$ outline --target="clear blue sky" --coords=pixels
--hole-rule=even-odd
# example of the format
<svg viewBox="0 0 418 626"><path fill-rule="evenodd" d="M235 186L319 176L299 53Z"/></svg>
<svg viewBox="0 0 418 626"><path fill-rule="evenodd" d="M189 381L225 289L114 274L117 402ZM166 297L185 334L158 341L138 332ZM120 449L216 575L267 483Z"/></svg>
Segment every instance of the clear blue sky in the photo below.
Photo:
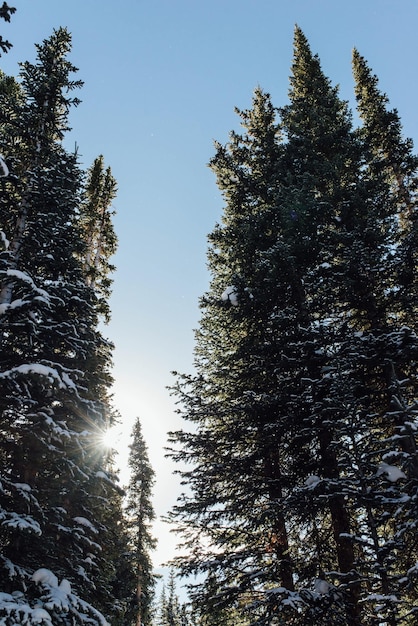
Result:
<svg viewBox="0 0 418 626"><path fill-rule="evenodd" d="M115 344L115 404L122 415L128 434L135 416L140 416L152 463L156 472L155 503L159 515L173 503L177 488L163 455L167 430L179 427L166 386L172 383L170 370L192 371L193 329L198 325L198 299L207 288L206 237L221 214L222 202L213 176L206 165L213 153L213 139L225 142L231 129L238 127L234 107L248 108L254 88L259 85L271 94L276 107L286 103L294 23L303 28L327 75L341 86L341 95L352 102L351 49L357 47L379 77L381 86L400 113L406 134L418 141L417 93L418 41L418 0L119 0L7 0L18 9L10 24L0 23L1 34L15 44L10 53L0 58L0 67L8 74L17 74L17 61L34 60L34 44L48 37L54 28L66 26L73 35L72 61L79 69L78 77L86 82L80 94L83 103L71 115L73 130L66 143L71 149L77 142L83 166L88 167L96 156L102 153L118 182L115 227L119 240L112 306L113 318L106 332ZM156 526L161 544L156 558L158 562L171 555L173 540L168 540L161 524Z"/></svg>

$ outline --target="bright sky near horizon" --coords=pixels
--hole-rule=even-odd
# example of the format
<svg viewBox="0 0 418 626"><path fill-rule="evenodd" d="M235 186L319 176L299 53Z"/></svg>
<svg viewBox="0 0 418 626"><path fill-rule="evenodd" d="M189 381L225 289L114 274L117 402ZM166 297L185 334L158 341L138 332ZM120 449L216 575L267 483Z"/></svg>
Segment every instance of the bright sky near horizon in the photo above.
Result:
<svg viewBox="0 0 418 626"><path fill-rule="evenodd" d="M353 46L369 61L393 107L398 108L406 135L418 141L417 95L418 39L418 0L120 0L7 0L18 9L9 25L0 21L0 34L14 44L11 51L0 58L0 68L8 74L18 74L18 61L35 60L35 44L47 38L55 27L66 26L73 36L72 62L79 68L78 77L86 82L79 95L83 103L71 114L72 131L66 141L70 150L77 144L83 168L101 153L118 181L119 192L115 202L115 227L119 240L111 308L112 320L105 332L116 345L114 363L114 400L123 420L122 459L127 459L129 436L136 415L140 417L152 465L156 473L155 506L158 516L166 512L179 492L177 480L172 477L172 464L163 457L167 431L180 427L173 401L165 387L173 383L170 371L191 372L193 365L193 331L199 320L198 300L208 287L206 264L207 235L221 216L222 200L207 164L214 152L213 139L226 143L229 131L239 126L234 107L249 108L254 88L258 85L271 94L275 106L286 104L295 22L304 30L314 52L319 54L324 71L334 84L340 84L342 97L353 102L353 84L350 65ZM175 540L160 521L154 530L160 542L154 558L157 565L173 556ZM122 482L129 480L123 469Z"/></svg>

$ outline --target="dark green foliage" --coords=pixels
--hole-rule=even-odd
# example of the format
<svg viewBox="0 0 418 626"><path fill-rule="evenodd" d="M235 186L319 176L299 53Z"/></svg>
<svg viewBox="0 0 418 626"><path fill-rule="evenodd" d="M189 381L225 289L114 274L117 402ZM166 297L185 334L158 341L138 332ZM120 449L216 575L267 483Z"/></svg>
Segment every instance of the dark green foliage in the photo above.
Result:
<svg viewBox="0 0 418 626"><path fill-rule="evenodd" d="M151 551L156 547L156 541L151 532L150 526L155 517L152 501L152 490L154 483L154 472L149 462L147 447L143 438L140 420L137 418L133 427L128 464L131 473L130 480L127 490L126 513L127 519L126 523L131 553L131 561L134 577L132 593L136 600L136 604L131 623L147 626L151 624L151 609L153 601L155 582L151 558Z"/></svg>
<svg viewBox="0 0 418 626"><path fill-rule="evenodd" d="M15 13L16 8L8 6L7 2L3 2L2 6L0 8L0 18L6 21L10 23L11 15ZM13 45L9 41L4 39L0 35L0 48L3 53L7 53Z"/></svg>
<svg viewBox="0 0 418 626"><path fill-rule="evenodd" d="M197 626L201 624L198 615L198 611L194 611L187 603L181 603L177 594L175 572L173 568L170 568L167 585L163 585L159 599L156 607L154 620L152 622L152 626Z"/></svg>
<svg viewBox="0 0 418 626"><path fill-rule="evenodd" d="M110 594L121 563L112 563L109 541L123 545L123 535L116 530L121 514L120 496L108 466L107 452L100 442L100 434L113 419L109 398L111 347L98 330L100 316L105 312L102 302L103 294L91 284L84 260L88 252L78 210L83 196L83 178L77 164L77 156L66 152L61 141L68 126L68 109L79 101L71 92L82 84L70 78L75 69L67 59L72 39L65 29L59 29L38 47L36 64L22 63L20 82L1 76L1 113L0 142L8 173L1 178L0 219L3 245L0 257L0 427L4 444L1 449L0 534L1 549L0 580L2 592L13 594L17 608L2 605L2 611L17 611L45 607L56 624L79 624L88 619L97 624L104 623L104 617L93 605L109 617L121 611ZM58 595L58 588L63 591L55 606L48 601L48 593ZM100 280L105 283L107 266L101 266Z"/></svg>
<svg viewBox="0 0 418 626"><path fill-rule="evenodd" d="M100 299L100 312L108 322L110 317L108 301L111 283L110 274L115 268L109 262L109 258L116 252L117 240L112 223L112 202L116 196L117 188L116 182L109 167L105 169L103 156L99 156L88 171L88 176L85 188L85 199L81 206L79 223L82 229L83 237L86 246L82 257L83 270L87 278L87 284L94 289L95 293Z"/></svg>
<svg viewBox="0 0 418 626"><path fill-rule="evenodd" d="M211 165L225 200L224 218L209 237L210 290L201 300L202 318L196 336L196 376L178 376L174 391L179 401L179 412L189 423L188 429L172 434L173 457L187 466L181 473L188 489L171 514L183 539L184 556L176 560L183 573L201 575L190 594L203 622L256 626L275 624L337 624L355 626L374 624L377 619L389 624L413 624L416 596L413 587L416 574L416 345L416 157L412 155L410 142L403 140L398 115L390 111L363 59L355 53L354 63L359 111L364 125L353 130L350 111L326 77L300 29L296 27L289 104L276 112L267 95L257 88L251 110L240 112L243 135L233 132L226 147L218 144Z"/></svg>

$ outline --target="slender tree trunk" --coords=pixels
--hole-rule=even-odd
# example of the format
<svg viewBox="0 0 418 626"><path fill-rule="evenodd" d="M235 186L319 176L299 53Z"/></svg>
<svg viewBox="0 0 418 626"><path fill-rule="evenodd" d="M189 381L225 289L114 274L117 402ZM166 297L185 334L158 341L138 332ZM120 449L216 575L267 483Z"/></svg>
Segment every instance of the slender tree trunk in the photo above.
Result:
<svg viewBox="0 0 418 626"><path fill-rule="evenodd" d="M280 580L281 585L290 591L294 591L293 568L290 555L288 535L285 518L282 512L277 510L271 532L271 536L267 549L274 554L278 563ZM279 464L279 460L269 455L265 461L265 472L268 483L269 497L272 502L280 502L283 496L281 485L281 474Z"/></svg>
<svg viewBox="0 0 418 626"><path fill-rule="evenodd" d="M142 600L142 586L139 580L138 580L136 592L137 604L138 610L137 608L136 626L142 626L142 613L141 609L142 605L141 598Z"/></svg>
<svg viewBox="0 0 418 626"><path fill-rule="evenodd" d="M350 520L350 516L343 496L339 494L335 494L329 498L328 506L330 511L334 541L336 545L336 551L338 566L341 573L345 575L345 581L347 589L348 602L347 605L347 616L350 620L346 626L361 626L359 601L361 592L360 585L355 569L355 557L354 548L350 538L351 531ZM339 478L339 471L336 457L331 447L333 435L329 429L320 431L320 451L324 476L334 480Z"/></svg>
<svg viewBox="0 0 418 626"><path fill-rule="evenodd" d="M279 563L279 570L282 586L290 591L294 591L293 569L290 556L288 536L285 520L283 514L278 514L276 517L275 525L273 529L276 539L274 545L274 549L277 560Z"/></svg>
<svg viewBox="0 0 418 626"><path fill-rule="evenodd" d="M347 615L350 621L346 626L361 626L359 601L361 593L358 577L354 570L355 566L355 557L353 544L350 540L350 516L343 495L337 494L330 497L328 503L331 519L334 540L336 547L336 553L339 570L345 577L348 598L347 607ZM341 477L336 456L332 449L333 432L328 428L322 428L319 433L319 446L320 462L325 478L337 480ZM295 299L298 305L300 320L303 325L309 327L311 323L306 304L306 298L302 281L296 280L294 290ZM310 365L308 370L312 379L320 379L317 365Z"/></svg>

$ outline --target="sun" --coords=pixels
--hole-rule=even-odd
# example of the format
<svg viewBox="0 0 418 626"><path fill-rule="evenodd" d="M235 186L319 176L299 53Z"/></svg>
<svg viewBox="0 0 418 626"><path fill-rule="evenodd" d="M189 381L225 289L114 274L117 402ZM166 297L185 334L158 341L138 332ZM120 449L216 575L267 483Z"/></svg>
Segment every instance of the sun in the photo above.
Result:
<svg viewBox="0 0 418 626"><path fill-rule="evenodd" d="M102 432L100 437L101 443L105 448L114 449L116 448L119 442L122 433L120 425L115 425Z"/></svg>

